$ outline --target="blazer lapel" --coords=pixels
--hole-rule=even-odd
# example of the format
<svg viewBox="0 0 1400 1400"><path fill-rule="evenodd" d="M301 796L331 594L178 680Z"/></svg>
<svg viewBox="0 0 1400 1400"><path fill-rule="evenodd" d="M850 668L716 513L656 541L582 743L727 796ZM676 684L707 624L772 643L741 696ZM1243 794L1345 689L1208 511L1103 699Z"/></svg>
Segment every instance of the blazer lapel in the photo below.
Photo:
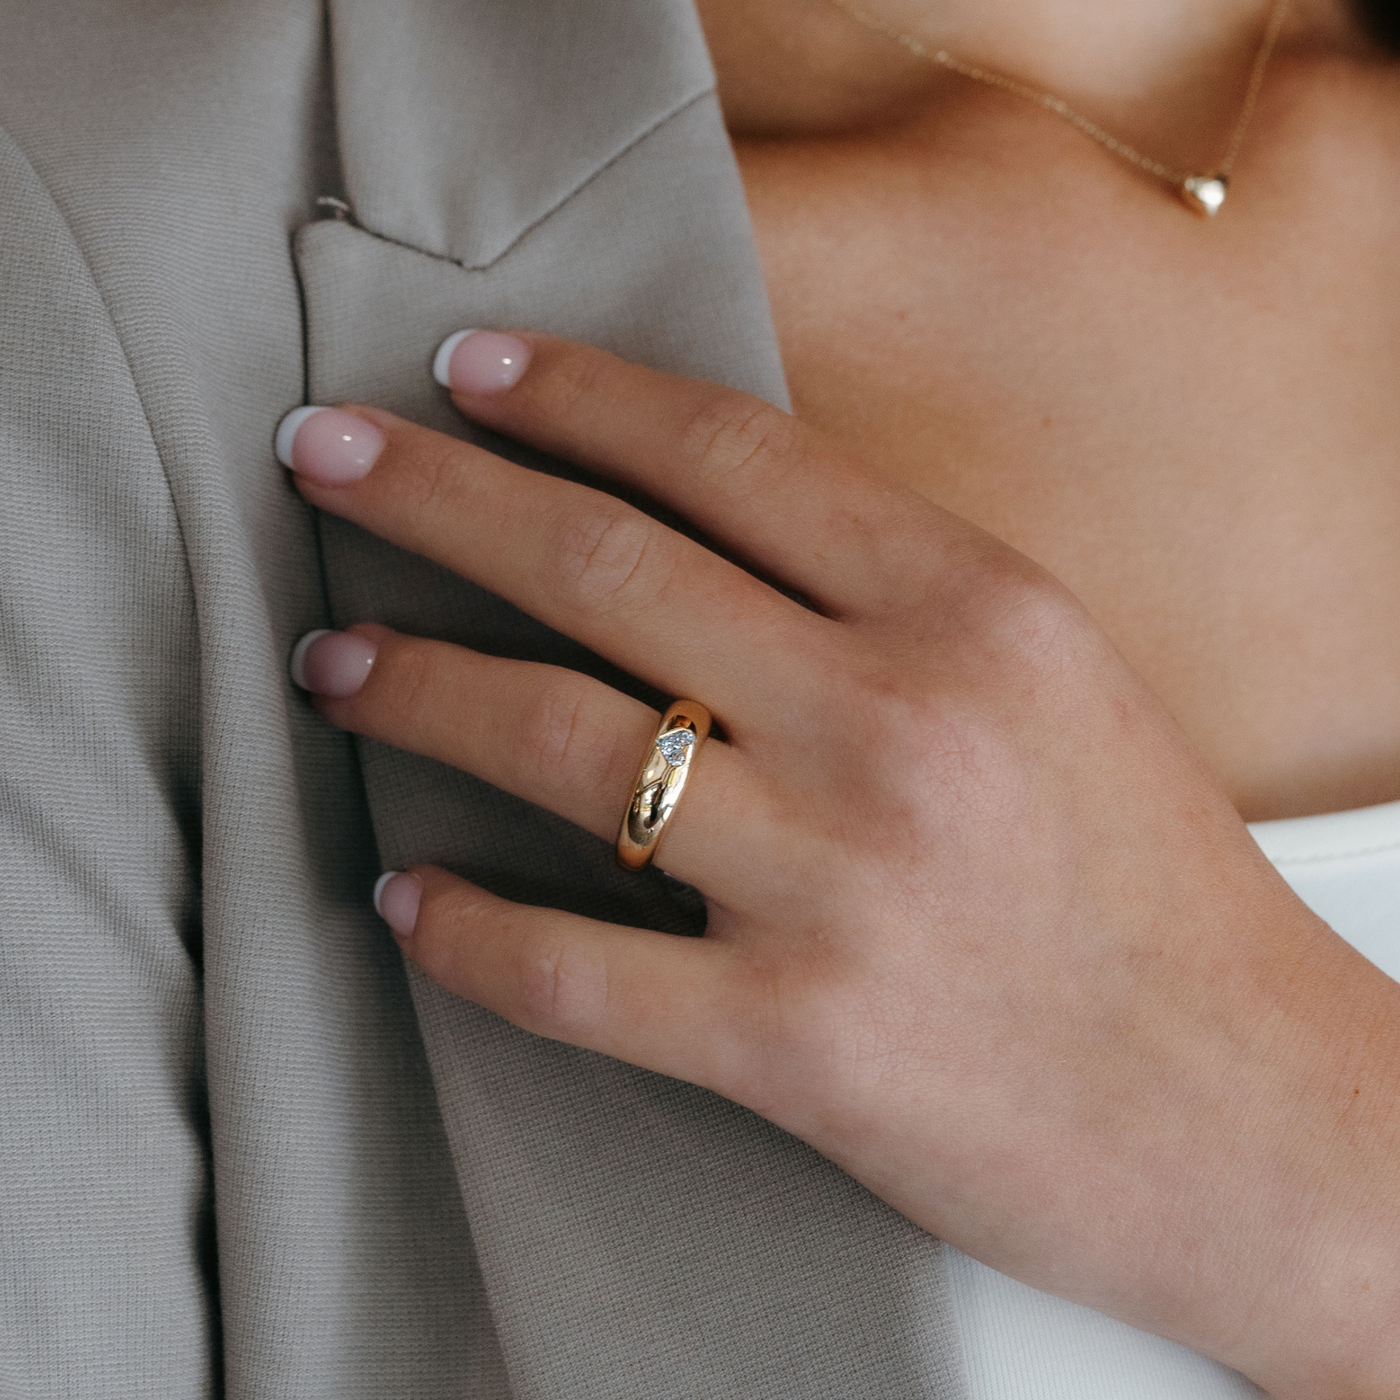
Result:
<svg viewBox="0 0 1400 1400"><path fill-rule="evenodd" d="M523 323L588 340L661 367L734 383L784 402L782 377L740 187L712 89L704 44L688 5L666 0L413 0L388 8L372 0L332 0L341 163L358 227L330 220L303 229L296 250L307 310L311 401L368 400L459 436L469 432L427 372L437 342L458 327ZM797 1140L706 1091L524 1033L412 973L414 998L513 1393L518 1397L775 1400L962 1396L960 1359L950 1326L939 1246ZM437 861L509 896L682 935L703 928L699 899L657 872L624 876L606 844L467 775L368 742L359 749L382 864ZM482 591L329 517L321 522L324 564L336 625L371 619L483 649L574 666L659 703L635 680ZM500 440L482 439L521 462L564 474L573 469Z"/></svg>
<svg viewBox="0 0 1400 1400"><path fill-rule="evenodd" d="M687 3L665 0L420 0L388 6L373 0L330 0L338 119L345 182L360 223L384 236L474 268L493 262L523 232L666 117L713 88L711 65Z"/></svg>

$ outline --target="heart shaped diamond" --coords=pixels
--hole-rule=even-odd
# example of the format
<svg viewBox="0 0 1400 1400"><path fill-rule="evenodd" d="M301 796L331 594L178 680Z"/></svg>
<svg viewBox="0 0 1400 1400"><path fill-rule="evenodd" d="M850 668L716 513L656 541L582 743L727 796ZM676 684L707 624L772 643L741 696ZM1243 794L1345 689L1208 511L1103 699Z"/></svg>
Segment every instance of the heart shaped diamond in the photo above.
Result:
<svg viewBox="0 0 1400 1400"><path fill-rule="evenodd" d="M696 741L696 735L688 729L678 728L667 732L658 737L655 742L657 747L670 766L677 767L685 762Z"/></svg>
<svg viewBox="0 0 1400 1400"><path fill-rule="evenodd" d="M1227 193L1227 180L1222 176L1209 177L1201 176L1192 176L1185 179L1181 187L1182 197L1189 206L1209 217L1213 217L1223 204Z"/></svg>

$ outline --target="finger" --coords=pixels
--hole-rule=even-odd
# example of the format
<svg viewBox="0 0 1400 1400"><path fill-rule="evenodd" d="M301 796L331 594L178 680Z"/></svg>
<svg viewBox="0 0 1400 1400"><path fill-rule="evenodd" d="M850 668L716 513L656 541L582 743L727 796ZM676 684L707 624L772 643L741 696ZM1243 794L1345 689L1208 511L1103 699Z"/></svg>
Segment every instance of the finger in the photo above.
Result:
<svg viewBox="0 0 1400 1400"><path fill-rule="evenodd" d="M501 348L515 338L475 331L457 344L436 366L452 384L454 402L475 421L633 485L667 504L769 574L795 587L831 616L881 612L907 603L915 570L927 571L941 539L955 543L960 522L906 490L876 478L799 420L746 393L643 368L586 345L533 334L523 336L526 368L514 382L500 373Z"/></svg>
<svg viewBox="0 0 1400 1400"><path fill-rule="evenodd" d="M309 501L475 581L665 692L697 699L711 708L728 730L791 710L795 676L820 654L836 625L811 613L719 556L613 496L518 466L489 452L377 410L324 410L299 425L290 452L300 491ZM364 474L341 485L326 485L345 438L353 449L356 438L368 444ZM802 666L774 664L785 655L801 659Z"/></svg>
<svg viewBox="0 0 1400 1400"><path fill-rule="evenodd" d="M616 840L642 758L652 744L659 718L656 711L590 677L564 668L488 656L456 645L409 636L376 624L362 624L343 632L309 634L316 639L298 650L296 678L317 696L317 706L328 719L346 729L463 769L506 791L553 812L611 843ZM738 833L751 830L758 799L744 760L728 745L714 738L694 757L695 771L667 827L657 862L665 869L725 902L735 881L755 857ZM357 688L347 696L344 676Z"/></svg>
<svg viewBox="0 0 1400 1400"><path fill-rule="evenodd" d="M403 951L440 985L538 1035L594 1050L652 1070L734 1095L745 1062L742 1019L747 997L740 962L729 944L710 938L682 938L614 925L555 910L512 903L438 868L424 865L381 881L376 903L397 932Z"/></svg>

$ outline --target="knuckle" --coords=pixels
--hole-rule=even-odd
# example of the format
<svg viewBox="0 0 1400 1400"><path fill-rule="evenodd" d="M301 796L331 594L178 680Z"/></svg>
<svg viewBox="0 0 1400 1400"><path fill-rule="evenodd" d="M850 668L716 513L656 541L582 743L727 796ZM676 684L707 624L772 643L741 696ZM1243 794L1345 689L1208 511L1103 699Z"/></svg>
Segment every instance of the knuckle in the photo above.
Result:
<svg viewBox="0 0 1400 1400"><path fill-rule="evenodd" d="M421 639L398 635L381 642L379 652L365 685L353 696L338 702L337 723L365 736L403 746L410 744L423 732L425 720L442 709L445 696L451 693L442 674L439 646Z"/></svg>
<svg viewBox="0 0 1400 1400"><path fill-rule="evenodd" d="M566 421L575 414L581 404L600 393L604 377L613 364L612 357L600 351L570 346L560 346L550 356L549 373L535 378L533 385L539 408L546 419Z"/></svg>
<svg viewBox="0 0 1400 1400"><path fill-rule="evenodd" d="M463 478L464 446L457 441L434 433L423 450L412 453L408 458L403 488L403 498L419 521L434 522L453 502Z"/></svg>
<svg viewBox="0 0 1400 1400"><path fill-rule="evenodd" d="M1066 590L1058 586L1040 583L1023 590L1006 611L1003 621L1003 629L1009 646L1023 663L1029 661L1055 664L1059 658L1078 654L1081 642L1088 633L1087 614Z"/></svg>
<svg viewBox="0 0 1400 1400"><path fill-rule="evenodd" d="M415 717L442 701L442 689L436 648L416 640L400 641L393 650L391 685L381 687L375 691L391 696L395 713L412 724Z"/></svg>
<svg viewBox="0 0 1400 1400"><path fill-rule="evenodd" d="M553 555L555 574L561 593L574 603L589 607L617 607L642 589L653 594L665 581L657 576L659 526L637 511L619 502L568 516L559 531Z"/></svg>
<svg viewBox="0 0 1400 1400"><path fill-rule="evenodd" d="M382 672L375 690L375 711L368 736L404 748L433 742L435 735L441 734L441 717L445 714L457 715L461 709L461 690L452 677L451 650L445 644L414 637L401 640L393 649L390 666Z"/></svg>
<svg viewBox="0 0 1400 1400"><path fill-rule="evenodd" d="M1082 605L1064 586L1031 560L1009 548L982 549L961 567L952 592L953 614L974 650L991 663L1022 667L1056 663L1076 655L1093 628Z"/></svg>
<svg viewBox="0 0 1400 1400"><path fill-rule="evenodd" d="M515 1013L510 1018L528 1030L549 1038L576 1042L586 1039L602 1018L607 1002L607 976L605 960L588 954L560 932L540 930L519 940L517 957Z"/></svg>
<svg viewBox="0 0 1400 1400"><path fill-rule="evenodd" d="M905 823L915 830L978 812L982 821L1014 808L1026 795L1031 755L1026 735L1047 736L1063 723L1102 644L1090 619L1073 595L1037 567L1009 552L976 566L951 634L944 632L937 646L894 656L883 650L859 659L846 678L845 740L860 760L887 819L913 802L924 814Z"/></svg>
<svg viewBox="0 0 1400 1400"><path fill-rule="evenodd" d="M583 1043L596 1030L606 1012L608 996L607 961L569 937L569 930L558 926L551 911L507 905L479 891L466 888L425 902L412 952L415 963L432 979L452 992L483 1004L522 1028L549 1038Z"/></svg>
<svg viewBox="0 0 1400 1400"><path fill-rule="evenodd" d="M567 673L542 688L521 714L516 746L539 785L547 789L559 786L563 774L571 786L589 787L606 776L611 766L613 743L597 723L590 703L592 688L583 676Z"/></svg>
<svg viewBox="0 0 1400 1400"><path fill-rule="evenodd" d="M682 445L688 458L696 462L707 481L722 481L738 477L761 464L772 465L791 453L796 441L796 421L769 404L735 390L718 390L703 397L682 429Z"/></svg>
<svg viewBox="0 0 1400 1400"><path fill-rule="evenodd" d="M1033 566L1005 569L999 573L988 590L981 613L980 623L995 657L1029 678L1055 672L1083 656L1083 647L1092 630L1087 613L1069 591L1044 572Z"/></svg>
<svg viewBox="0 0 1400 1400"><path fill-rule="evenodd" d="M441 985L461 995L470 995L473 989L469 981L461 975L464 962L469 969L472 959L463 957L463 949L469 947L473 931L480 923L480 902L474 893L450 892L422 902L413 940L413 959L426 974Z"/></svg>

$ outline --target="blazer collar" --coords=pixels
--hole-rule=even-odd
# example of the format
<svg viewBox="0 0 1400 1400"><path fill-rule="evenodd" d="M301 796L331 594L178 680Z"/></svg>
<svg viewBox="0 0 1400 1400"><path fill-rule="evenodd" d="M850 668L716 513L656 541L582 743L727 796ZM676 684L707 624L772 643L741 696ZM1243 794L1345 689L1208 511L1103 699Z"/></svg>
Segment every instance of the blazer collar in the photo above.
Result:
<svg viewBox="0 0 1400 1400"><path fill-rule="evenodd" d="M329 0L340 156L348 196L358 222L369 231L475 269L489 264L594 174L667 117L713 88L715 77L690 0L353 0Z"/></svg>

